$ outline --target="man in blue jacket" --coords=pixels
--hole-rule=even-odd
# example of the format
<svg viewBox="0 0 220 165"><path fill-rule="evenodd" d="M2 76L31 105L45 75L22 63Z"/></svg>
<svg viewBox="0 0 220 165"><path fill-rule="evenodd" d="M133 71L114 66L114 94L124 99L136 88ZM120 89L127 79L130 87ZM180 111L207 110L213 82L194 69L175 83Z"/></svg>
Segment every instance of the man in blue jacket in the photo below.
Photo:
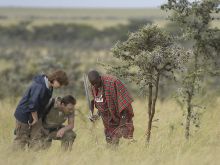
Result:
<svg viewBox="0 0 220 165"><path fill-rule="evenodd" d="M48 75L39 75L34 78L33 81L31 85L26 91L19 103L14 114L16 121L15 135L14 144L15 149L24 149L27 143L28 145L30 138L31 127L35 125L38 121L44 114L43 110L48 103L51 97L53 92L53 88L61 88L59 87L68 85L68 78L65 72L61 70L58 70Z"/></svg>

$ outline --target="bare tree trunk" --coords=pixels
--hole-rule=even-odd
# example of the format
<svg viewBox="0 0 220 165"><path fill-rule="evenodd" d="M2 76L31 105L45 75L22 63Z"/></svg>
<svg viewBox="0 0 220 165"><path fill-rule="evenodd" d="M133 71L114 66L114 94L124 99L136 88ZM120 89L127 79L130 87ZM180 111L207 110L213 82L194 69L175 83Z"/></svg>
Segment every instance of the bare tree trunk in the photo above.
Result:
<svg viewBox="0 0 220 165"><path fill-rule="evenodd" d="M194 69L194 73L191 85L191 87L190 91L187 92L187 111L186 122L185 133L185 137L188 141L190 134L190 129L192 114L193 109L192 108L192 100L194 93L196 80L197 76L198 66L198 51L196 51L195 54Z"/></svg>
<svg viewBox="0 0 220 165"><path fill-rule="evenodd" d="M159 84L159 77L160 77L159 73L158 73L156 81L155 91L154 95L155 93L154 99L153 96L153 87L151 83L149 86L149 95L148 110L148 114L149 118L148 123L147 136L147 140L146 138L148 145L150 141L150 140L152 125L153 118L155 113L155 108L158 94Z"/></svg>
<svg viewBox="0 0 220 165"><path fill-rule="evenodd" d="M147 140L146 138L147 142L148 144L150 140L150 139L152 122L151 116L152 102L153 88L153 86L151 82L149 85L149 90L148 105L148 119L147 134Z"/></svg>
<svg viewBox="0 0 220 165"><path fill-rule="evenodd" d="M191 119L192 109L191 105L192 97L190 92L188 92L187 101L187 115L186 122L185 133L185 137L188 141L189 138L190 132L190 127Z"/></svg>

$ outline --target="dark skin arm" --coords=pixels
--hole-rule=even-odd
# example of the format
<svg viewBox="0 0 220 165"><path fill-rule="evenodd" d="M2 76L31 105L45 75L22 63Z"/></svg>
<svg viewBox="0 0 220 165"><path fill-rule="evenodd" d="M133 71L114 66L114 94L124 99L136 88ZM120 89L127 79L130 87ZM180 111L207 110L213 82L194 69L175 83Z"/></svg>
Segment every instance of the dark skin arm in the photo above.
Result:
<svg viewBox="0 0 220 165"><path fill-rule="evenodd" d="M94 100L91 100L91 111L93 115L94 112Z"/></svg>
<svg viewBox="0 0 220 165"><path fill-rule="evenodd" d="M123 126L126 124L126 109L124 109L120 114L121 120L120 125Z"/></svg>
<svg viewBox="0 0 220 165"><path fill-rule="evenodd" d="M94 113L94 103L95 105L94 100L91 101L91 106L92 116L90 118L91 121L93 122L98 119L100 115L99 114L98 112L95 116Z"/></svg>

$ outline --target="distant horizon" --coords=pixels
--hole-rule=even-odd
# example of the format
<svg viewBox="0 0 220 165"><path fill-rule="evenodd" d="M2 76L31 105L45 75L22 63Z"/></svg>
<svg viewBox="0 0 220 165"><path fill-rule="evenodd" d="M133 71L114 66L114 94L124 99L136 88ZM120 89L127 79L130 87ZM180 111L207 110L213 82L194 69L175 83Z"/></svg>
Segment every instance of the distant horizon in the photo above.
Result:
<svg viewBox="0 0 220 165"><path fill-rule="evenodd" d="M0 8L23 8L27 9L25 8L30 9L28 8L33 9L160 9L160 7L52 7L44 6L46 7L42 6L0 6Z"/></svg>
<svg viewBox="0 0 220 165"><path fill-rule="evenodd" d="M152 1L148 0L121 0L61 0L39 0L35 1L25 0L0 0L0 7L11 8L158 8L163 4L167 2L167 0L156 0Z"/></svg>

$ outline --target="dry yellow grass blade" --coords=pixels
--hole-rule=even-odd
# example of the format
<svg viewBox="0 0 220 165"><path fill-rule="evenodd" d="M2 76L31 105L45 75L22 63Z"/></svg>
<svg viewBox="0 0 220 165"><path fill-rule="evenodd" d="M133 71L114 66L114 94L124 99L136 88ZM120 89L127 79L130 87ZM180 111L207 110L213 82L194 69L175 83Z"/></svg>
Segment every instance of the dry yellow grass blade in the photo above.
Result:
<svg viewBox="0 0 220 165"><path fill-rule="evenodd" d="M207 164L218 165L220 160L219 156L220 152L220 119L219 121L220 112L218 108L220 105L220 98L217 103L208 105L207 109L203 116L201 128L191 137L190 141L186 142L184 138L184 127L180 126L183 119L181 109L172 101L168 101L163 103L159 103L157 107L157 113L155 117L160 120L154 123L155 128L153 128L152 139L150 146L146 149L144 135L147 122L146 119L146 108L143 100L138 100L134 102L135 118L134 117L136 143L130 144L125 140L121 139L119 147L115 149L107 147L104 138L103 127L101 121L98 121L94 131L98 139L98 144L95 143L94 137L91 133L91 124L89 120L85 120L87 115L86 102L82 100L78 102L77 108L81 113L77 113L76 120L76 126L77 138L71 152L63 153L59 150L60 144L58 141L54 142L50 150L37 152L30 151L16 152L12 151L11 147L13 139L14 119L13 114L17 101L18 100L5 100L0 102L0 164L12 165L16 164L29 165L57 165L64 164L85 165L90 164L99 165L103 164L107 165L118 164L124 164L131 165L135 164L152 165L156 164L159 165L183 165L187 164L191 165L200 164L200 165Z"/></svg>

